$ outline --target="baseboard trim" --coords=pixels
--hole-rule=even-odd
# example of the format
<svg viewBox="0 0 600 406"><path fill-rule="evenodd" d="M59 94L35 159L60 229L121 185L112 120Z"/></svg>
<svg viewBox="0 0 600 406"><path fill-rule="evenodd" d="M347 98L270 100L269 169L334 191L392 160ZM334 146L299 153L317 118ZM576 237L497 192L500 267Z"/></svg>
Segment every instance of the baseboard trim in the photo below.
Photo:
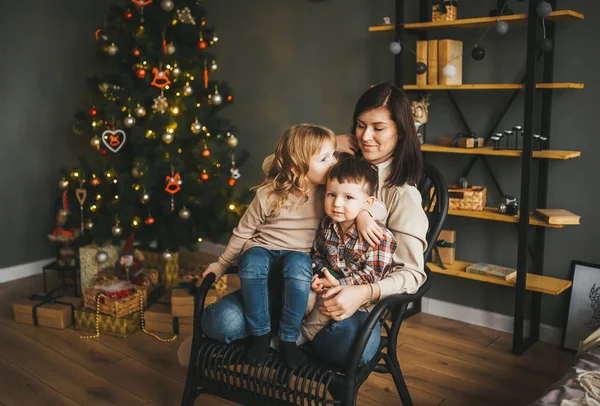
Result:
<svg viewBox="0 0 600 406"><path fill-rule="evenodd" d="M42 267L47 264L51 262L54 258L48 258L42 260L0 269L0 284L8 282L15 280L24 278L42 273Z"/></svg>
<svg viewBox="0 0 600 406"><path fill-rule="evenodd" d="M422 300L422 312L454 320L460 321L501 331L512 333L513 328L514 318L510 316L443 301L437 299L424 297ZM562 335L562 332L560 328L544 324L540 325L540 341L556 344L560 344ZM530 326L528 320L525 325L526 332Z"/></svg>

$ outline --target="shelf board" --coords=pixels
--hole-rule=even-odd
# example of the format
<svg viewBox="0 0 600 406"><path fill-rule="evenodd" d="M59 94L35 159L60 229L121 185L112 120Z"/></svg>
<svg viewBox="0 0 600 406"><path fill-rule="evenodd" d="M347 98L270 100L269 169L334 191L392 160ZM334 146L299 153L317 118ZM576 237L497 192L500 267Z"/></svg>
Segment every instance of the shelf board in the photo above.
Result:
<svg viewBox="0 0 600 406"><path fill-rule="evenodd" d="M528 14L516 14L516 15L496 17L484 17L463 19L459 19L450 21L428 22L405 23L403 28L414 30L425 30L451 28L460 28L467 29L486 28L494 26L498 20L505 21L509 24L526 24L528 20ZM545 19L553 21L575 21L584 19L584 15L572 10L558 10L553 12ZM382 25L380 26L373 26L369 27L369 32L373 32L394 31L395 25Z"/></svg>
<svg viewBox="0 0 600 406"><path fill-rule="evenodd" d="M457 154L482 155L502 156L513 157L519 157L523 154L521 150L496 150L491 147L467 148L441 146L432 144L421 144L421 150L425 152L450 153ZM581 151L545 150L542 151L533 151L533 158L565 160L572 159L581 156Z"/></svg>
<svg viewBox="0 0 600 406"><path fill-rule="evenodd" d="M493 207L485 207L483 211L450 209L448 212L449 215L495 221L514 223L518 223L520 217L499 213L497 209ZM540 218L533 213L530 214L529 224L535 226L540 226L552 228L562 228L566 225L560 224L550 224L546 221Z"/></svg>
<svg viewBox="0 0 600 406"><path fill-rule="evenodd" d="M447 269L443 269L436 264L430 262L426 264L432 272L442 274L494 284L511 287L516 287L516 279L512 281L508 281L488 276L471 273L467 273L466 268L472 263L463 261L456 261L451 265L445 265ZM527 275L526 290L538 292L551 295L559 295L573 285L571 281L540 275L528 273Z"/></svg>
<svg viewBox="0 0 600 406"><path fill-rule="evenodd" d="M463 84L461 85L405 85L402 87L406 90L417 91L428 91L451 90L507 90L522 89L526 86L523 84ZM536 89L583 89L585 84L579 83L570 83L540 83L536 84Z"/></svg>

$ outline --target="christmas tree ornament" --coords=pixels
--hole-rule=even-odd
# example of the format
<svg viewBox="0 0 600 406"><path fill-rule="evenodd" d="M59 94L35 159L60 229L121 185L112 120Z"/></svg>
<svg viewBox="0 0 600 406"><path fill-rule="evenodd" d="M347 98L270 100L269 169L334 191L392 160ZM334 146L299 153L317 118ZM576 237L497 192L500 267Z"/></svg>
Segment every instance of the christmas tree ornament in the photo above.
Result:
<svg viewBox="0 0 600 406"><path fill-rule="evenodd" d="M136 117L141 118L145 116L146 115L146 111L145 107L138 104L134 110L134 113Z"/></svg>
<svg viewBox="0 0 600 406"><path fill-rule="evenodd" d="M549 16L551 14L552 10L552 6L549 2L545 1L541 1L536 8L536 12L540 18L545 18Z"/></svg>
<svg viewBox="0 0 600 406"><path fill-rule="evenodd" d="M126 139L126 135L124 131L120 129L116 130L105 130L102 135L102 140L104 144L108 149L114 153L116 153L122 148L125 143Z"/></svg>
<svg viewBox="0 0 600 406"><path fill-rule="evenodd" d="M147 204L150 200L150 196L149 194L145 192L142 196L140 201L141 201L142 204Z"/></svg>
<svg viewBox="0 0 600 406"><path fill-rule="evenodd" d="M228 184L233 187L238 179L239 179L241 175L239 171L236 167L234 154L232 154L232 159L230 172L231 174Z"/></svg>
<svg viewBox="0 0 600 406"><path fill-rule="evenodd" d="M170 144L173 142L174 138L173 134L168 132L167 132L163 134L162 139L166 144Z"/></svg>
<svg viewBox="0 0 600 406"><path fill-rule="evenodd" d="M153 82L152 80L151 85L161 89L170 84L171 82L168 77L170 71L168 69L162 70L157 69L159 68L153 68L152 72L154 75Z"/></svg>
<svg viewBox="0 0 600 406"><path fill-rule="evenodd" d="M131 225L134 229L139 228L139 227L141 224L141 220L139 216L135 216L132 218Z"/></svg>
<svg viewBox="0 0 600 406"><path fill-rule="evenodd" d="M218 64L217 66L216 60L213 60L211 63L211 64L210 68L212 72L215 72L218 68Z"/></svg>
<svg viewBox="0 0 600 406"><path fill-rule="evenodd" d="M60 180L58 184L59 188L59 189L63 190L68 188L69 186L69 181L64 178Z"/></svg>
<svg viewBox="0 0 600 406"><path fill-rule="evenodd" d="M113 56L117 54L118 50L118 48L115 43L111 43L106 49L106 51L109 55Z"/></svg>
<svg viewBox="0 0 600 406"><path fill-rule="evenodd" d="M125 13L125 18L128 20L132 19L133 15L133 13L128 9Z"/></svg>
<svg viewBox="0 0 600 406"><path fill-rule="evenodd" d="M165 250L163 253L163 258L167 261L168 261L172 260L173 256L171 252L169 250Z"/></svg>
<svg viewBox="0 0 600 406"><path fill-rule="evenodd" d="M123 122L125 127L130 128L131 128L136 124L136 120L131 114L127 114L129 115L125 118Z"/></svg>
<svg viewBox="0 0 600 406"><path fill-rule="evenodd" d="M132 0L132 4L133 3L138 6L142 7L147 5L153 2L151 1L153 0Z"/></svg>
<svg viewBox="0 0 600 406"><path fill-rule="evenodd" d="M208 173L207 172L205 168L202 173L200 175L200 180L205 182L208 181L209 177Z"/></svg>
<svg viewBox="0 0 600 406"><path fill-rule="evenodd" d="M131 175L135 178L139 178L141 175L139 168L136 166L137 167L133 167L131 171Z"/></svg>
<svg viewBox="0 0 600 406"><path fill-rule="evenodd" d="M219 38L217 37L216 33L213 33L213 35L211 45L214 43L218 42Z"/></svg>
<svg viewBox="0 0 600 406"><path fill-rule="evenodd" d="M455 66L451 64L449 64L444 67L443 72L444 76L451 78L455 76L457 72L457 70Z"/></svg>
<svg viewBox="0 0 600 406"><path fill-rule="evenodd" d="M208 157L210 156L210 152L205 141L203 141L203 147L204 147L202 152L202 156L204 157Z"/></svg>
<svg viewBox="0 0 600 406"><path fill-rule="evenodd" d="M106 82L103 82L98 85L98 90L103 94L107 93L108 89L109 91L110 84Z"/></svg>
<svg viewBox="0 0 600 406"><path fill-rule="evenodd" d="M100 146L101 141L99 137L97 136L95 136L91 138L90 143L92 147L97 148Z"/></svg>
<svg viewBox="0 0 600 406"><path fill-rule="evenodd" d="M169 43L166 48L166 54L168 55L172 55L176 52L176 48L174 44L173 43Z"/></svg>
<svg viewBox="0 0 600 406"><path fill-rule="evenodd" d="M107 262L109 258L109 254L104 251L101 250L97 252L95 259L98 264L103 264Z"/></svg>
<svg viewBox="0 0 600 406"><path fill-rule="evenodd" d="M80 183L80 187L77 189L75 191L76 198L80 205L80 224L81 232L83 235L84 231L84 211L83 206L85 202L87 195L87 190L82 188L81 185L81 181Z"/></svg>
<svg viewBox="0 0 600 406"><path fill-rule="evenodd" d="M223 99L221 95L222 94L219 94L217 85L215 85L215 92L211 99L213 104L215 105L219 105L222 104Z"/></svg>
<svg viewBox="0 0 600 406"><path fill-rule="evenodd" d="M500 35L505 35L507 34L509 30L509 26L507 22L505 21L498 21L496 25L496 32Z"/></svg>
<svg viewBox="0 0 600 406"><path fill-rule="evenodd" d="M178 77L181 73L181 72L180 68L176 65L175 64L172 70L173 75L174 77Z"/></svg>
<svg viewBox="0 0 600 406"><path fill-rule="evenodd" d="M94 226L94 222L90 219L88 219L85 224L85 229L89 231L91 231L92 230Z"/></svg>
<svg viewBox="0 0 600 406"><path fill-rule="evenodd" d="M100 179L94 174L92 174L92 179L90 180L90 184L93 186L98 186L100 183Z"/></svg>
<svg viewBox="0 0 600 406"><path fill-rule="evenodd" d="M181 10L177 10L177 18L179 22L186 24L190 24L194 25L197 23L192 15L191 10L187 7L185 7L185 8Z"/></svg>
<svg viewBox="0 0 600 406"><path fill-rule="evenodd" d="M95 117L97 116L98 112L96 108L95 107L95 106L91 108L89 114L90 112L90 116Z"/></svg>
<svg viewBox="0 0 600 406"><path fill-rule="evenodd" d="M145 224L150 225L154 224L155 220L150 214L145 220Z"/></svg>
<svg viewBox="0 0 600 406"><path fill-rule="evenodd" d="M182 181L179 173L174 173L170 176L166 177L167 184L164 190L171 195L171 201L170 210L173 211L175 207L174 195L181 190ZM173 168L172 171L173 173Z"/></svg>
<svg viewBox="0 0 600 406"><path fill-rule="evenodd" d="M146 70L143 68L138 68L136 71L136 76L140 79L144 79L146 76Z"/></svg>
<svg viewBox="0 0 600 406"><path fill-rule="evenodd" d="M208 88L209 80L207 62L206 58L204 61L203 78L204 88L206 89Z"/></svg>
<svg viewBox="0 0 600 406"><path fill-rule="evenodd" d="M229 147L233 148L237 147L238 143L238 139L236 138L234 134L228 133L227 143Z"/></svg>
<svg viewBox="0 0 600 406"><path fill-rule="evenodd" d="M185 207L183 207L179 212L179 217L184 220L186 220L190 218L191 214L191 212Z"/></svg>
<svg viewBox="0 0 600 406"><path fill-rule="evenodd" d="M201 133L202 129L202 125L198 120L197 117L194 122L191 125L191 129L192 133L196 134L196 135Z"/></svg>
<svg viewBox="0 0 600 406"><path fill-rule="evenodd" d="M162 113L160 114L164 114L168 108L168 104L167 99L161 91L161 95L157 96L154 100L154 103L152 107L153 110Z"/></svg>
<svg viewBox="0 0 600 406"><path fill-rule="evenodd" d="M173 0L162 0L160 6L161 4L161 8L165 11L168 12L172 11L174 7L174 3Z"/></svg>
<svg viewBox="0 0 600 406"><path fill-rule="evenodd" d="M471 54L473 59L478 61L484 59L485 55L485 49L476 45L472 50Z"/></svg>
<svg viewBox="0 0 600 406"><path fill-rule="evenodd" d="M198 44L198 48L199 48L202 50L206 49L208 45L208 43L204 40L202 32L200 32L200 35Z"/></svg>
<svg viewBox="0 0 600 406"><path fill-rule="evenodd" d="M402 48L400 43L395 41L394 41L389 44L389 49L392 54L396 55L400 53Z"/></svg>
<svg viewBox="0 0 600 406"><path fill-rule="evenodd" d="M113 235L114 236L116 237L121 235L123 233L123 229L122 228L119 224L119 222L118 221L116 225L112 227L111 231Z"/></svg>
<svg viewBox="0 0 600 406"><path fill-rule="evenodd" d="M135 57L139 57L141 53L139 49L134 49L132 52L132 53Z"/></svg>
<svg viewBox="0 0 600 406"><path fill-rule="evenodd" d="M416 65L416 73L420 75L425 73L427 70L427 66L426 64L422 62L418 62Z"/></svg>
<svg viewBox="0 0 600 406"><path fill-rule="evenodd" d="M186 84L183 90L184 97L185 96L189 96L193 94L193 89L190 85L189 82L186 82Z"/></svg>
<svg viewBox="0 0 600 406"><path fill-rule="evenodd" d="M553 48L553 41L547 38L544 38L540 40L538 44L540 50L545 53L551 52Z"/></svg>

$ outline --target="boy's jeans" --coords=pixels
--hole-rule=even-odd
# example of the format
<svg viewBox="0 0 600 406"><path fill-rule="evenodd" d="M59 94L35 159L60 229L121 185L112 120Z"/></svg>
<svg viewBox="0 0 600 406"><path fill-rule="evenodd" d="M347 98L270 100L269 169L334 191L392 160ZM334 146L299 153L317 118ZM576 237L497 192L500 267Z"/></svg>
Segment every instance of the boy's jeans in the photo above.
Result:
<svg viewBox="0 0 600 406"><path fill-rule="evenodd" d="M245 315L249 334L255 336L263 335L271 332L271 324L269 308L268 278L271 271L278 272L283 272L283 306L279 331L280 341L296 342L300 333L300 327L308 299L313 272L311 259L308 254L295 251L281 250L270 250L260 247L253 247L244 252L240 258L239 265L239 272Z"/></svg>

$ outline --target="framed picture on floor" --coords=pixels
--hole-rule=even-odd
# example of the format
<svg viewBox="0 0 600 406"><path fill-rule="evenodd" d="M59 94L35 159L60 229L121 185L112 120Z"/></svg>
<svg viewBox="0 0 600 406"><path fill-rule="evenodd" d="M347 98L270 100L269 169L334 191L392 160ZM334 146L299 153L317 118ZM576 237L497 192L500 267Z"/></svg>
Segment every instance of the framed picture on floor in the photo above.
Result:
<svg viewBox="0 0 600 406"><path fill-rule="evenodd" d="M600 265L577 261L572 261L571 268L571 275L573 283L570 293L568 310L563 333L562 348L568 350L577 351L579 347L579 343L600 327Z"/></svg>

